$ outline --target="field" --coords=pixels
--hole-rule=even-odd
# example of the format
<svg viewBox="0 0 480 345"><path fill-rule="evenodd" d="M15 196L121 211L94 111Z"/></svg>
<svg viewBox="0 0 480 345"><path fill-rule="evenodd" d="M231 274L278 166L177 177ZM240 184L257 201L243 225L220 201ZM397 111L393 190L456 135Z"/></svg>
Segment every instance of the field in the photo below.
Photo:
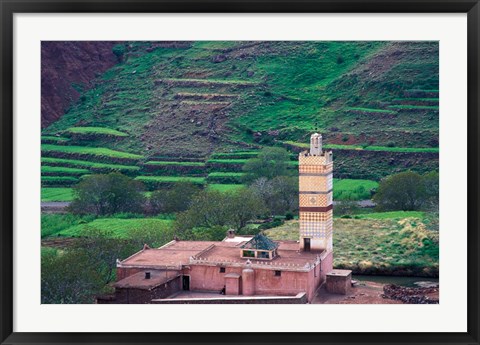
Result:
<svg viewBox="0 0 480 345"><path fill-rule="evenodd" d="M438 276L439 240L438 229L432 226L432 216L421 212L382 212L355 216L354 219L334 218L334 231L335 267L353 270L357 274L411 275L416 276ZM88 228L93 228L106 232L114 238L128 239L135 235L137 230L154 229L168 229L172 224L172 219L148 218L96 218L92 216L57 215L43 214L42 219L42 238L73 237L82 236ZM265 230L265 234L275 240L298 240L298 220L292 220L279 227Z"/></svg>
<svg viewBox="0 0 480 345"><path fill-rule="evenodd" d="M74 196L73 197L73 193L72 188L42 188L41 191L41 198L42 202L65 202L72 201Z"/></svg>
<svg viewBox="0 0 480 345"><path fill-rule="evenodd" d="M438 276L439 242L438 231L429 229L428 221L421 212L409 213L389 212L357 216L361 219L350 219L334 218L334 264L336 268L350 269L357 274L413 275L418 276ZM298 240L298 221L288 221L285 225L264 231L273 239L280 239Z"/></svg>
<svg viewBox="0 0 480 345"><path fill-rule="evenodd" d="M362 200L371 199L372 195L371 190L378 188L378 183L375 181L367 180L337 179L333 179L333 196L334 200Z"/></svg>
<svg viewBox="0 0 480 345"><path fill-rule="evenodd" d="M169 187L174 183L182 181L186 181L202 185L207 184L208 188L225 192L229 192L244 187L241 182L242 173L231 173L218 172L214 173L210 173L206 179L202 177L174 176L138 176L136 179L145 183L146 187L152 191L159 188ZM378 183L370 180L334 179L334 200L340 201L343 200L365 200L371 198L371 190L378 187ZM44 187L42 190L42 201L71 201L73 197L72 188L58 187ZM64 182L63 177L50 177L46 176L41 179L53 178L52 183L57 182L61 183ZM68 176L65 183L78 182L76 178L72 181Z"/></svg>
<svg viewBox="0 0 480 345"><path fill-rule="evenodd" d="M182 182L182 181L195 183L198 184L203 184L205 181L205 179L201 177L185 177L165 176L140 176L135 179L144 182L170 182L168 183L177 182Z"/></svg>
<svg viewBox="0 0 480 345"><path fill-rule="evenodd" d="M94 228L107 233L114 238L128 239L135 235L135 231L142 230L164 229L171 226L172 220L168 219L152 218L147 218L143 217L137 218L115 218L115 217L95 219L95 216L77 216L69 214L65 215L51 214L42 214L42 238L51 237L79 237L83 236L86 230L90 228Z"/></svg>
<svg viewBox="0 0 480 345"><path fill-rule="evenodd" d="M91 156L95 156L113 158L126 159L130 159L137 160L143 158L143 156L135 154L113 150L112 149L96 147L78 146L63 146L47 144L42 144L42 152L47 153L51 152L55 152L71 154L75 154Z"/></svg>
<svg viewBox="0 0 480 345"><path fill-rule="evenodd" d="M41 162L43 164L59 166L72 167L83 167L88 168L94 170L100 170L119 171L123 172L136 171L140 170L140 167L136 166L121 165L117 164L113 164L101 163L83 160L64 159L60 158L42 157Z"/></svg>
<svg viewBox="0 0 480 345"><path fill-rule="evenodd" d="M376 146L372 146L364 145L366 146L352 145L328 144L324 145L324 149L341 150L357 150L374 151L397 152L413 153L416 152L429 152L438 153L440 149L436 148L426 148L404 147L398 147ZM301 143L290 141L286 141L283 143L297 147L306 149L310 147L308 143Z"/></svg>
<svg viewBox="0 0 480 345"><path fill-rule="evenodd" d="M82 236L87 228L93 228L110 233L111 232L113 238L118 238L127 239L132 238L137 230L146 229L164 228L170 226L172 221L163 219L147 218L121 219L111 218L107 218L103 219L97 219L89 223L76 225L60 231L53 235L68 237L78 237Z"/></svg>
<svg viewBox="0 0 480 345"><path fill-rule="evenodd" d="M240 172L245 160L256 156L261 148L267 146L286 146L293 151L304 148L312 131L320 131L324 136L325 147L340 151L377 152L374 165L370 155L355 155L353 165L348 154L335 154L342 178L375 179L406 169L422 172L438 169L438 42L220 42L188 42L179 47L158 48L151 42L128 42L125 60L96 78L92 89L83 92L78 102L72 105L66 114L43 130L43 156L75 160L82 159L107 164L120 164L138 167L137 175L179 175L178 168L196 165L189 159L197 159L198 167L205 163L206 173L225 172ZM384 60L389 62L386 69L374 68ZM203 171L189 172L198 175Z"/></svg>
<svg viewBox="0 0 480 345"><path fill-rule="evenodd" d="M208 187L209 189L218 191L223 192L233 192L244 187L244 185L238 184L209 184Z"/></svg>
<svg viewBox="0 0 480 345"><path fill-rule="evenodd" d="M95 135L103 135L119 137L126 137L129 135L128 134L118 131L114 129L102 127L71 127L66 130L66 132L74 134Z"/></svg>
<svg viewBox="0 0 480 345"><path fill-rule="evenodd" d="M81 175L88 174L89 170L85 169L75 168L61 167L51 166L47 166L43 165L41 168L41 173L44 175L50 175L48 174L57 175Z"/></svg>
<svg viewBox="0 0 480 345"><path fill-rule="evenodd" d="M205 166L205 163L201 162L186 162L168 161L149 161L144 164L149 165L158 165L162 166L166 165L175 166Z"/></svg>

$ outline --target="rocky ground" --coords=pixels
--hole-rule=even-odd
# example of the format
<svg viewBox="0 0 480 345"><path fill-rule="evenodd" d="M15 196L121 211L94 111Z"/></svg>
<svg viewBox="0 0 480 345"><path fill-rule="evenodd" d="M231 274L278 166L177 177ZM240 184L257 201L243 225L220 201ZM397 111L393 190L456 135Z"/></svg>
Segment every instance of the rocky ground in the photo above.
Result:
<svg viewBox="0 0 480 345"><path fill-rule="evenodd" d="M390 284L384 284L373 282L364 282L352 288L350 293L346 295L331 294L327 292L324 285L317 293L312 303L315 304L408 304L431 304L439 302L439 290L438 286L434 287L432 286L411 288Z"/></svg>

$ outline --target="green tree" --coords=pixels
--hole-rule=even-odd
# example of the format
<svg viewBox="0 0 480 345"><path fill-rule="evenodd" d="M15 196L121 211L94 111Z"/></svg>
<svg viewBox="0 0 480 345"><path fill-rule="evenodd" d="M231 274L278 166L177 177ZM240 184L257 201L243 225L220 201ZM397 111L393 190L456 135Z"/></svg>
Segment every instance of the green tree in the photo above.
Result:
<svg viewBox="0 0 480 345"><path fill-rule="evenodd" d="M126 48L124 44L117 44L119 45L115 45L112 49L113 54L117 57L118 62L122 62L123 61L126 50Z"/></svg>
<svg viewBox="0 0 480 345"><path fill-rule="evenodd" d="M130 238L129 243L131 244L138 250L143 247L144 244L146 244L152 248L157 248L173 240L174 236L174 232L171 226L164 225L162 226L156 225L154 226L147 226L131 230L129 233Z"/></svg>
<svg viewBox="0 0 480 345"><path fill-rule="evenodd" d="M405 211L418 210L423 208L432 196L428 190L427 192L427 180L431 184L432 177L427 178L426 177L414 172L409 171L389 176L380 182L377 192L373 198L380 210L401 210Z"/></svg>
<svg viewBox="0 0 480 345"><path fill-rule="evenodd" d="M247 222L264 213L266 209L260 197L251 190L246 188L243 188L233 193L228 194L227 203L225 206L227 209L228 221L228 225L238 230L244 228L247 224Z"/></svg>
<svg viewBox="0 0 480 345"><path fill-rule="evenodd" d="M225 226L228 222L228 211L225 206L227 202L227 194L218 191L204 190L193 197L191 204L188 210L178 213L176 217L175 226L174 226L179 237L184 239L189 237L188 233L192 228L203 227L207 228L215 226Z"/></svg>
<svg viewBox="0 0 480 345"><path fill-rule="evenodd" d="M115 172L106 175L100 174L90 175L77 184L74 188L74 199L70 206L70 210L74 213L83 214L87 213L99 215L109 215L122 212L142 212L143 210L145 199L142 193L143 189L143 184L120 173Z"/></svg>
<svg viewBox="0 0 480 345"><path fill-rule="evenodd" d="M232 193L223 193L216 191L206 190L195 195L188 210L177 214L175 225L176 232L181 239L188 239L194 236L191 229L200 228L227 227L232 227L239 229L245 226L249 220L253 219L265 212L261 199L249 189L242 189Z"/></svg>
<svg viewBox="0 0 480 345"><path fill-rule="evenodd" d="M57 253L52 252L42 255L41 264L41 300L43 304L91 303L94 303L94 296L102 291L105 283L91 262L88 252L84 250L68 250Z"/></svg>
<svg viewBox="0 0 480 345"><path fill-rule="evenodd" d="M225 238L228 227L224 226L215 226L211 227L196 227L191 230L191 234L189 240L204 241L220 241Z"/></svg>
<svg viewBox="0 0 480 345"><path fill-rule="evenodd" d="M252 182L250 188L262 201L266 208L266 211L271 215L283 215L287 213L295 213L298 209L298 178L290 176L279 176L269 180L264 177L258 179Z"/></svg>
<svg viewBox="0 0 480 345"><path fill-rule="evenodd" d="M116 260L125 257L127 257L140 249L128 240L115 238L112 230L101 230L94 227L89 227L87 226L83 232L82 237L74 244L74 248L78 252L82 251L88 254L88 261L104 284L108 284L115 279Z"/></svg>
<svg viewBox="0 0 480 345"><path fill-rule="evenodd" d="M279 176L271 180L272 183L273 197L270 202L271 214L283 215L289 212L296 212L298 209L298 191L299 185L298 178L294 177L284 176Z"/></svg>
<svg viewBox="0 0 480 345"><path fill-rule="evenodd" d="M187 181L182 181L174 184L174 185L171 189L163 190L158 190L152 193L150 200L151 211L155 214L164 213L171 213L185 211L191 203L191 198L201 190L199 186Z"/></svg>
<svg viewBox="0 0 480 345"><path fill-rule="evenodd" d="M250 183L255 180L262 177L269 179L280 176L290 175L288 168L289 154L285 149L276 147L266 147L260 151L257 157L249 160L244 164L243 169L245 173L244 178L245 182Z"/></svg>
<svg viewBox="0 0 480 345"><path fill-rule="evenodd" d="M438 212L439 202L439 174L435 170L424 175L424 179L427 196L427 200L426 207L435 212Z"/></svg>

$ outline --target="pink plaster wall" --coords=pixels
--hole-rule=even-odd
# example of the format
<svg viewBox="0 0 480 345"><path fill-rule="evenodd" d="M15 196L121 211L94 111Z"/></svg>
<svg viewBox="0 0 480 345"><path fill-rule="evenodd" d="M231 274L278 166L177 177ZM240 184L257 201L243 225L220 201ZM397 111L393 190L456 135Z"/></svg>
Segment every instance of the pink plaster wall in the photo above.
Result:
<svg viewBox="0 0 480 345"><path fill-rule="evenodd" d="M241 277L235 278L230 277L225 279L226 291L226 295L240 295L241 293L241 287L240 289L241 283Z"/></svg>
<svg viewBox="0 0 480 345"><path fill-rule="evenodd" d="M260 269L254 269L255 279L255 295L282 295L284 296L295 295L300 292L306 292L310 294L309 301L313 296L314 292L318 286L309 286L315 283L313 271L307 272L282 271L281 276L277 277L274 270ZM226 273L220 273L220 268L215 266L209 266L191 265L189 272L183 272L190 276L190 290L219 291L226 285L225 274L232 273L242 274L242 268L230 267L226 267ZM317 282L320 282L320 270L317 268L318 275Z"/></svg>
<svg viewBox="0 0 480 345"><path fill-rule="evenodd" d="M128 267L130 268L122 267L117 267L116 272L116 281L119 281L125 278L135 274L139 272L145 272L162 271L160 270L149 269L143 268L136 268ZM176 276L182 272L180 271L171 270L167 270L162 272L166 272L165 277L172 278Z"/></svg>
<svg viewBox="0 0 480 345"><path fill-rule="evenodd" d="M220 273L220 267L214 266L209 266L191 265L189 271L183 273L190 276L190 289L192 290L221 291L225 285L225 275L229 273L236 273L241 275L242 271L241 267L238 268L234 267L226 267L226 273Z"/></svg>

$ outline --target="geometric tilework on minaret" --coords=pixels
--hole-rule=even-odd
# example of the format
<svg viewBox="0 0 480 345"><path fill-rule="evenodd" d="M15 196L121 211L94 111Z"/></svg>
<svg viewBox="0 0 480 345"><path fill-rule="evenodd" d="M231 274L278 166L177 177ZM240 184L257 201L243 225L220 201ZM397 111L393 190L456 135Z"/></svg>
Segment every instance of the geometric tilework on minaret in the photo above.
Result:
<svg viewBox="0 0 480 345"><path fill-rule="evenodd" d="M299 153L299 199L300 249L306 251L320 251L333 249L333 165L332 152L322 150L322 138L321 134L316 133L311 135L310 146L310 150Z"/></svg>

